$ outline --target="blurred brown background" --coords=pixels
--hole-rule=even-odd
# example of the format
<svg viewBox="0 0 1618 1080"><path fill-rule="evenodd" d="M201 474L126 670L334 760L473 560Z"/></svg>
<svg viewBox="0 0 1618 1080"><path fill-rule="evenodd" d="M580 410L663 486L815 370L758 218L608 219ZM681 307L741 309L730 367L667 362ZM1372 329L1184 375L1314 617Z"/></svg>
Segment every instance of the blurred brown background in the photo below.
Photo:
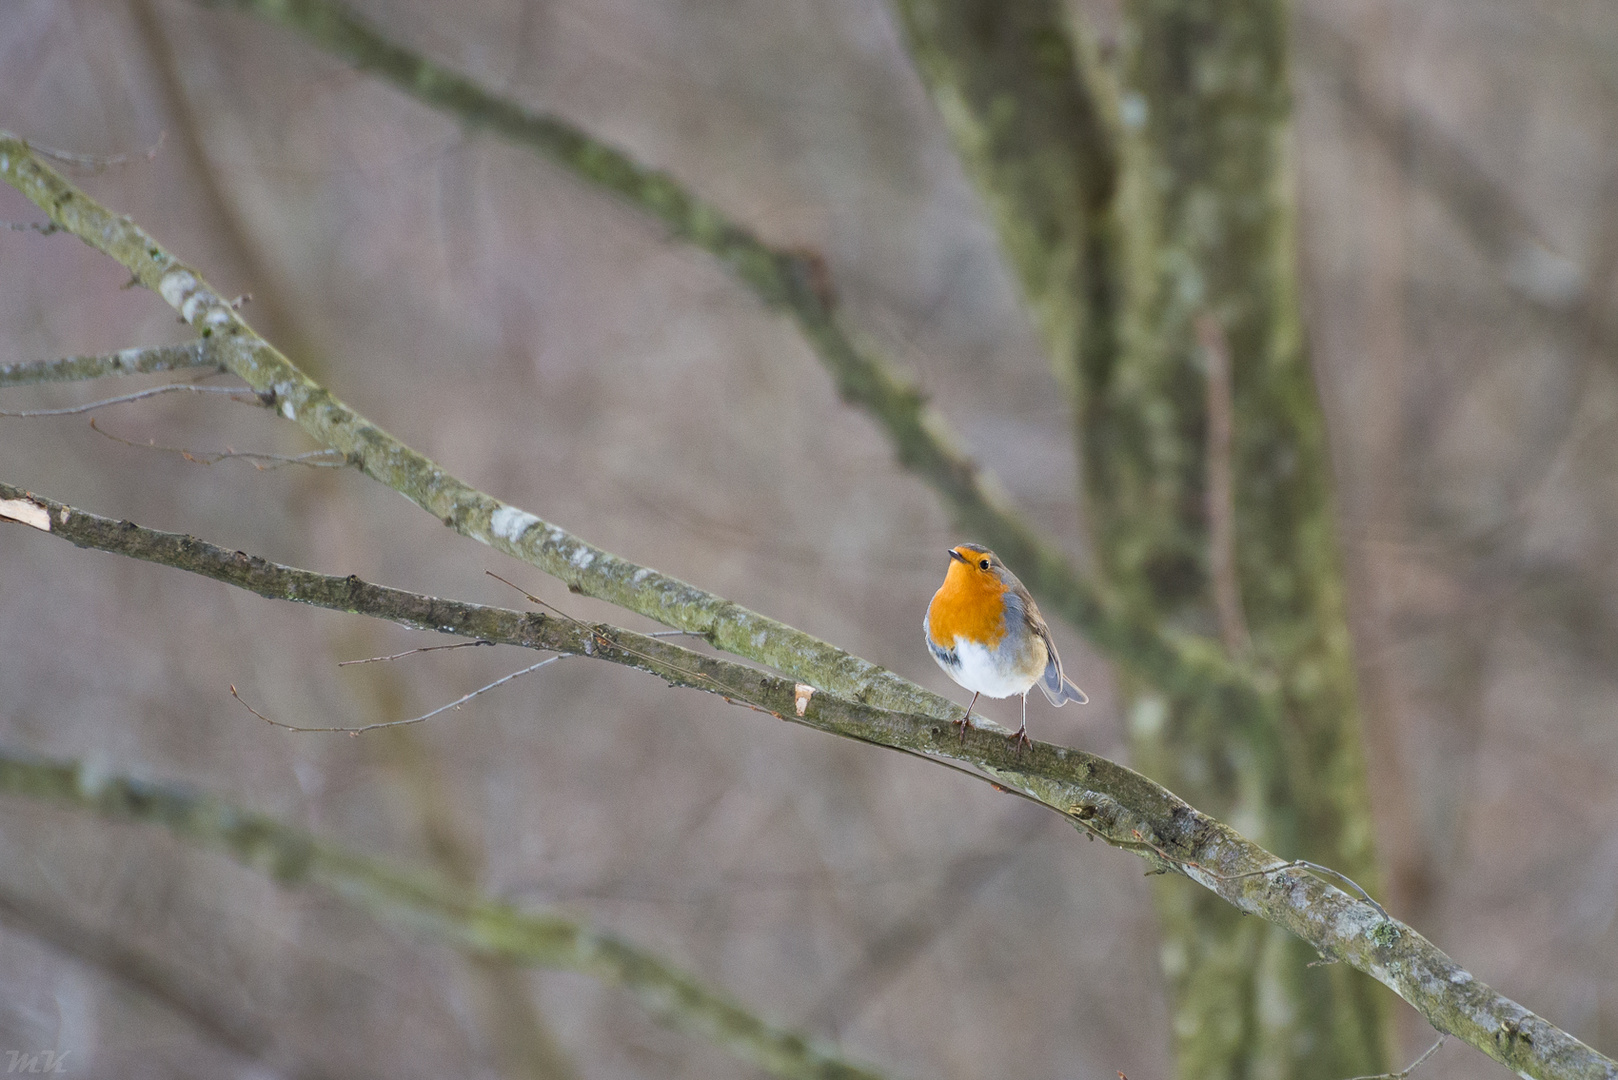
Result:
<svg viewBox="0 0 1618 1080"><path fill-rule="evenodd" d="M897 1076L1155 1077L1169 1070L1151 905L1138 859L1080 841L1059 819L936 768L787 727L624 670L578 661L557 665L426 725L356 739L275 731L229 700L231 682L260 710L292 724L354 724L414 715L532 661L509 650L466 650L338 671L336 661L437 643L386 625L264 601L225 587L7 528L0 532L0 736L8 744L216 791L353 845L443 867L509 899L559 905L678 958L775 1020L810 1027ZM1598 0L1307 1L1296 6L1297 143L1308 320L1336 456L1373 786L1396 911L1498 989L1611 1055L1618 1040L1618 303L1618 8ZM116 154L168 138L157 157L79 180L233 293L252 293L247 319L339 395L462 478L604 546L813 632L947 694L955 691L924 651L918 623L955 536L931 492L899 470L874 425L841 403L800 337L702 256L668 242L639 215L518 151L472 134L265 24L165 0L10 0L0 7L0 127L73 152ZM371 0L360 7L393 35L664 167L775 243L824 253L850 324L907 365L1040 526L1084 557L1069 418L979 206L882 2L696 3L677 0ZM314 893L293 892L160 835L9 799L0 811L0 1051L66 1050L70 1076L745 1076L749 1071L580 976L484 969ZM106 440L73 418L0 420L0 478L72 504L306 567L469 600L514 604L491 568L578 615L642 625L459 537L359 474L189 462ZM76 239L0 232L0 363L185 340L169 309ZM107 432L195 449L309 450L290 426L245 405L173 396L100 413ZM1066 626L1053 627L1068 666L1095 701L1087 709L1032 708L1034 735L1125 756L1107 669ZM145 383L7 390L7 410L87 401ZM1422 1069L1423 1078L1493 1075L1499 1067L1453 1043ZM1407 1008L1400 1029L1410 1057L1432 1040ZM36 210L6 188L0 219L38 221Z"/></svg>

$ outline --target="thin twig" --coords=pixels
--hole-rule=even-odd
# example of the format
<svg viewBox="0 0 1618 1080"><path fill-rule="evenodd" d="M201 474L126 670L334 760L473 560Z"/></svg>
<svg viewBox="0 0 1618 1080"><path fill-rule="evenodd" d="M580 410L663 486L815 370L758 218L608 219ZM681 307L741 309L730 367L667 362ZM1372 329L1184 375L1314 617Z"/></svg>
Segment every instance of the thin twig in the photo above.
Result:
<svg viewBox="0 0 1618 1080"><path fill-rule="evenodd" d="M54 221L40 222L13 222L7 221L0 224L12 231L32 231L44 236L48 236L62 230L61 226Z"/></svg>
<svg viewBox="0 0 1618 1080"><path fill-rule="evenodd" d="M1435 1043L1403 1070L1396 1073L1386 1073L1352 1078L1352 1080L1406 1080L1419 1067L1441 1048L1445 1043L1447 1036L1441 1034Z"/></svg>
<svg viewBox="0 0 1618 1080"><path fill-rule="evenodd" d="M552 611L590 636L585 644L584 655L593 656L592 642L627 653L714 688L727 701L785 720L783 715L749 698L742 692L701 671L671 663L666 657L658 657L626 645L621 639L610 636L600 627L582 621L543 599L537 597L492 571L486 570L485 574L498 580L519 592L529 600Z"/></svg>
<svg viewBox="0 0 1618 1080"><path fill-rule="evenodd" d="M48 360L0 364L0 386L83 380L107 376L153 373L175 370L212 367L221 372L225 370L218 357L216 342L210 338L200 338L185 344L125 349L116 353L67 357Z"/></svg>
<svg viewBox="0 0 1618 1080"><path fill-rule="evenodd" d="M300 465L319 468L341 468L346 466L346 460L335 456L338 452L327 448L296 455L280 455L258 452L241 452L232 450L201 452L181 447L163 446L151 441L143 443L121 437L101 428L92 417L89 426L98 434L113 441L138 449L175 453L192 464L209 465L225 460L247 460L259 471L268 471L290 465Z"/></svg>
<svg viewBox="0 0 1618 1080"><path fill-rule="evenodd" d="M102 407L136 401L172 392L187 392L238 395L238 400L263 404L250 388L240 387L208 386L190 383L175 383L151 388L125 395L66 408L22 411L0 411L0 417L13 418L34 418L81 414ZM240 397L243 393L250 396Z"/></svg>
<svg viewBox="0 0 1618 1080"><path fill-rule="evenodd" d="M339 662L337 666L342 667L395 660L411 655L428 652L459 649L471 647L492 646L497 643L484 639L461 642L444 645L415 648L394 654Z"/></svg>
<svg viewBox="0 0 1618 1080"><path fill-rule="evenodd" d="M317 727L297 726L269 718L255 709L242 698L234 686L230 685L230 692L249 712L273 726L297 733L343 733L354 736L374 730L420 723L448 710L454 709L482 694L557 661L567 658L570 654L559 654L502 677L442 706L416 717L375 723L354 727L333 726Z"/></svg>
<svg viewBox="0 0 1618 1080"><path fill-rule="evenodd" d="M113 155L97 155L74 153L31 142L30 147L34 152L73 167L90 170L92 174L101 172L108 168L121 166L138 161L153 161L165 143L168 134L165 130L160 132L157 140L143 151Z"/></svg>
<svg viewBox="0 0 1618 1080"><path fill-rule="evenodd" d="M1392 921L1392 917L1381 904L1348 875L1329 867L1303 859L1296 859L1261 869L1233 874L1224 874L1210 869L1200 863L1175 856L1148 840L1137 830L1135 834L1142 844L1165 860L1207 875L1225 883L1252 877L1269 875L1291 869L1305 869L1320 875L1333 877L1348 885L1355 891L1386 920Z"/></svg>

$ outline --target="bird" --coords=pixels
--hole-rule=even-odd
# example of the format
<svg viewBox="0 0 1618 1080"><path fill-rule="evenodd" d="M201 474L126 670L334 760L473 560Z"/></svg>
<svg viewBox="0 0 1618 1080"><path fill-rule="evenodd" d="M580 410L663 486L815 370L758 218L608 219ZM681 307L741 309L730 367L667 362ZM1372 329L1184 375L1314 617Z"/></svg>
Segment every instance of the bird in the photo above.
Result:
<svg viewBox="0 0 1618 1080"><path fill-rule="evenodd" d="M1012 739L1019 752L1029 741L1026 722L1027 694L1037 683L1053 706L1088 702L1087 695L1066 677L1048 627L1027 589L992 551L972 542L948 549L949 562L944 581L931 600L923 624L927 645L934 659L955 682L974 693L961 722L961 737L964 742L973 706L980 695L1001 698L1022 695L1024 721Z"/></svg>

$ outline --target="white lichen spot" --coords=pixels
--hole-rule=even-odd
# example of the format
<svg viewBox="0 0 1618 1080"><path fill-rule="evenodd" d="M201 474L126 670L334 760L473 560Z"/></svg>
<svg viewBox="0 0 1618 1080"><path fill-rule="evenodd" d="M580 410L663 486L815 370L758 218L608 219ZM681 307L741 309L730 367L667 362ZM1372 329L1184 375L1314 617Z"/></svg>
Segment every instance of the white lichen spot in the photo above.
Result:
<svg viewBox="0 0 1618 1080"><path fill-rule="evenodd" d="M131 348L123 350L116 354L116 361L119 367L126 371L132 372L138 370L139 362L143 354L143 350L138 348Z"/></svg>
<svg viewBox="0 0 1618 1080"><path fill-rule="evenodd" d="M59 516L59 522L64 525L68 522L71 512L69 507L64 506L60 509Z"/></svg>
<svg viewBox="0 0 1618 1080"><path fill-rule="evenodd" d="M0 172L4 172L9 171L10 166L9 155L0 155Z"/></svg>
<svg viewBox="0 0 1618 1080"><path fill-rule="evenodd" d="M752 636L752 645L756 648L762 648L765 644L767 640L767 632L760 630Z"/></svg>
<svg viewBox="0 0 1618 1080"><path fill-rule="evenodd" d="M640 584L653 574L653 569L646 567L642 567L632 575L631 580L632 584Z"/></svg>
<svg viewBox="0 0 1618 1080"><path fill-rule="evenodd" d="M1355 903L1340 910L1332 921L1330 928L1333 935L1340 940L1346 940L1371 937L1379 926L1386 925L1386 921L1368 905L1363 903ZM1306 902L1305 898L1299 897L1295 899L1295 907Z"/></svg>
<svg viewBox="0 0 1618 1080"><path fill-rule="evenodd" d="M0 499L0 519L12 520L47 532L51 531L51 525L49 511L28 499Z"/></svg>
<svg viewBox="0 0 1618 1080"><path fill-rule="evenodd" d="M573 566L581 570L590 567L595 560L596 554L584 545L580 545L572 554L569 561Z"/></svg>
<svg viewBox="0 0 1618 1080"><path fill-rule="evenodd" d="M511 543L515 544L527 530L538 524L540 520L534 515L518 508L503 504L491 514L490 530L494 536Z"/></svg>
<svg viewBox="0 0 1618 1080"><path fill-rule="evenodd" d="M199 287L197 279L185 270L173 270L163 276L159 283L158 292L171 307L181 309L185 301L194 294Z"/></svg>
<svg viewBox="0 0 1618 1080"><path fill-rule="evenodd" d="M284 417L290 420L296 418L296 409L292 397L296 385L290 381L283 381L273 384L271 389L280 404L279 410Z"/></svg>
<svg viewBox="0 0 1618 1080"><path fill-rule="evenodd" d="M795 712L798 717L803 717L810 701L815 692L814 688L806 684L798 683L795 687Z"/></svg>
<svg viewBox="0 0 1618 1080"><path fill-rule="evenodd" d="M1449 981L1454 984L1463 985L1473 981L1473 976L1467 971L1459 969L1449 976Z"/></svg>
<svg viewBox="0 0 1618 1080"><path fill-rule="evenodd" d="M199 289L186 298L180 305L179 309L182 317L189 325L197 322L199 313L205 309L211 309L216 305L218 298L207 291Z"/></svg>
<svg viewBox="0 0 1618 1080"><path fill-rule="evenodd" d="M211 327L219 327L230 323L231 315L229 309L223 306L217 305L209 309L203 320L204 325Z"/></svg>

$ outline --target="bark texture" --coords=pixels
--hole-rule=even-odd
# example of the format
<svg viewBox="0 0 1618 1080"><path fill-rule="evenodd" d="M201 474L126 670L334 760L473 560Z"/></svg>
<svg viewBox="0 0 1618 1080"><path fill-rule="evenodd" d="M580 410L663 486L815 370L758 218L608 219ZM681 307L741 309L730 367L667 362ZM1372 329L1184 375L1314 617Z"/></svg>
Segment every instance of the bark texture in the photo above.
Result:
<svg viewBox="0 0 1618 1080"><path fill-rule="evenodd" d="M997 226L1057 369L1074 393L1084 489L1104 593L1128 621L1186 640L1242 642L1238 656L1269 708L1190 694L1125 669L1135 751L1143 770L1270 844L1372 881L1376 872L1322 415L1301 330L1294 249L1287 10L1283 3L1137 2L1127 4L1119 69L1105 70L1060 5L897 0L914 59ZM1169 880L1158 889L1180 1075L1189 1078L1371 1073L1385 1068L1385 1006L1374 987L1338 968L1307 968L1308 951ZM1199 323L1230 368L1210 395L1208 356L1196 337ZM1225 535L1228 559L1214 558L1214 532ZM1211 432L1229 459L1209 460Z"/></svg>

